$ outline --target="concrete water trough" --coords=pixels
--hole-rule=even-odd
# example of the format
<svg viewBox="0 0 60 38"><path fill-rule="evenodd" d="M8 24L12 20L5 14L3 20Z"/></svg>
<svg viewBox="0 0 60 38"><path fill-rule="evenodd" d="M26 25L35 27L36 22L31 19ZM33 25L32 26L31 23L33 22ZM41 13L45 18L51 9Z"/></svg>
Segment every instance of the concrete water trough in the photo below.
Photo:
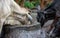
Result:
<svg viewBox="0 0 60 38"><path fill-rule="evenodd" d="M11 26L11 25L6 25L3 27L3 32L2 33L3 33L3 35L2 38L34 38L36 36L36 38L39 37L40 30L39 29L40 29L40 24L39 23L36 23L31 25L22 25L22 26L19 26L19 25L13 25ZM36 36L37 35L37 36Z"/></svg>
<svg viewBox="0 0 60 38"><path fill-rule="evenodd" d="M44 29L45 29L45 28L42 30L40 28L40 23L37 22L36 17L37 14L36 13L32 13L31 16L33 17L34 21L35 22L30 25L5 25L3 28L2 34L2 38L46 38L46 35L44 34L46 34ZM42 32L42 35L41 33Z"/></svg>
<svg viewBox="0 0 60 38"><path fill-rule="evenodd" d="M34 21L35 22L30 25L5 25L3 28L2 34L2 38L39 38L40 36L40 22L39 24L36 20L36 16L37 14L36 13L32 13L31 16L33 17Z"/></svg>
<svg viewBox="0 0 60 38"><path fill-rule="evenodd" d="M4 25L4 27L3 27L3 31L2 31L2 38L48 38L48 37L46 37L45 28L47 28L47 27L44 27L43 30L40 29L40 23L39 23L36 21L36 15L37 15L36 13L33 13L31 15L33 17L34 20L33 21L34 21L34 23L32 23L31 25ZM47 26L50 25L51 21L44 25ZM46 29L47 31L48 29ZM42 31L42 34L41 34ZM49 27L48 28L49 28Z"/></svg>

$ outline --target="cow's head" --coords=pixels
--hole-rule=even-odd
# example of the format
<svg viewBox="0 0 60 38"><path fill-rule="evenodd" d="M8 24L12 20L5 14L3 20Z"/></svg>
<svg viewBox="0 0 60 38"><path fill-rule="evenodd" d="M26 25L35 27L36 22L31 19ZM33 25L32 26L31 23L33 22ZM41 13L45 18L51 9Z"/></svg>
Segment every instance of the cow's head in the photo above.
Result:
<svg viewBox="0 0 60 38"><path fill-rule="evenodd" d="M29 11L25 8L20 6L14 1L12 0L11 9L14 9L12 11L19 15L20 14L23 19L27 21L28 20L28 21L32 21L32 18ZM27 19L25 19L26 17Z"/></svg>

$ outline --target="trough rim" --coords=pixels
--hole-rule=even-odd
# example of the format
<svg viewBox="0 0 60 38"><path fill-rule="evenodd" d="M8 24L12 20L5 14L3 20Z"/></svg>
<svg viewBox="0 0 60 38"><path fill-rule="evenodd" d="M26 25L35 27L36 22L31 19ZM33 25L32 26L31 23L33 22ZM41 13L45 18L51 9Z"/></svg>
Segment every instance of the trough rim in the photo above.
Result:
<svg viewBox="0 0 60 38"><path fill-rule="evenodd" d="M40 26L40 23L35 23L37 24L25 25L6 25L3 27L10 28L26 28L35 27Z"/></svg>

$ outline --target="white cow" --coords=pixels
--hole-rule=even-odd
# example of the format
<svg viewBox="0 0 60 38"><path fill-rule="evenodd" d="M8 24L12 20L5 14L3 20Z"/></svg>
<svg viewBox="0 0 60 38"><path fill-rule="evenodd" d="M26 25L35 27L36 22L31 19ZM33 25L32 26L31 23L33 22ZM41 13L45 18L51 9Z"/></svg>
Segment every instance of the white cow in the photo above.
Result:
<svg viewBox="0 0 60 38"><path fill-rule="evenodd" d="M2 30L3 24L7 17L8 18L12 13L13 15L13 12L17 14L23 15L27 15L27 17L32 19L30 15L27 13L30 13L26 10L22 8L13 0L0 0L0 35Z"/></svg>

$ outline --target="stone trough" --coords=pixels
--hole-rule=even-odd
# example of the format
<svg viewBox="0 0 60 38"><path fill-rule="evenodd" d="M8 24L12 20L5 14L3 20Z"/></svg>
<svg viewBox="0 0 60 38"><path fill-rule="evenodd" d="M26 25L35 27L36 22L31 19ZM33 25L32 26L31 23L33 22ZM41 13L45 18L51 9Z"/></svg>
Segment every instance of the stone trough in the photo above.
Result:
<svg viewBox="0 0 60 38"><path fill-rule="evenodd" d="M34 23L30 25L5 25L3 28L2 34L2 38L46 38L46 37L45 33L46 35L45 31L40 29L40 22L39 24L36 20L36 13L32 13L32 17L34 18ZM41 33L42 31L42 35Z"/></svg>
<svg viewBox="0 0 60 38"><path fill-rule="evenodd" d="M21 25L23 26L15 25L11 25L13 26L8 25L4 26L2 33L3 33L3 37L1 38L36 38L41 36L39 36L40 34L40 29L39 31L40 27L40 24L38 23L34 23L36 24L28 25Z"/></svg>

